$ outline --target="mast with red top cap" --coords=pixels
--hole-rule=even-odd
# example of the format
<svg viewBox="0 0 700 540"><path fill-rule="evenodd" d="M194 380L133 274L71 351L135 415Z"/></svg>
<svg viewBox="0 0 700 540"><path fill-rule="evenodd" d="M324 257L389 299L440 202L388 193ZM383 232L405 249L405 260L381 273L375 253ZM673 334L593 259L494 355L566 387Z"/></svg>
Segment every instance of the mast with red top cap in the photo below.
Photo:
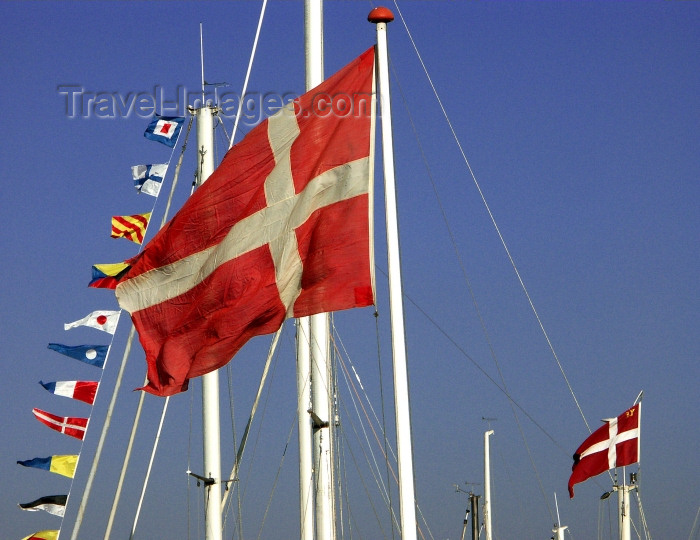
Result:
<svg viewBox="0 0 700 540"><path fill-rule="evenodd" d="M394 14L386 7L376 7L368 14L368 21L377 25L377 53L382 129L382 144L385 186L385 200L388 255L389 292L391 323L395 409L397 440L401 531L403 540L415 540L417 536L410 414L407 373L406 348L402 294L395 178L394 171L393 142L391 126L391 111L388 64L387 23L394 20Z"/></svg>

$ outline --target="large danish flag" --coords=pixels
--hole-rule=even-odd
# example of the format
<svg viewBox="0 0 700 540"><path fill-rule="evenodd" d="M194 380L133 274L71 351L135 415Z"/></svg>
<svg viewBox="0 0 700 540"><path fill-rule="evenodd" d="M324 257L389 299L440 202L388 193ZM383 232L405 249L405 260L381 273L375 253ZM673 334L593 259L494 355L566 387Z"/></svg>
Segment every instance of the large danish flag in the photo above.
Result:
<svg viewBox="0 0 700 540"><path fill-rule="evenodd" d="M130 312L146 354L148 369L146 391L164 396L186 390L189 379L223 367L250 337L275 332L285 319L373 304L373 285L370 214L372 209L371 188L374 73L374 49L369 49L346 67L256 127L225 156L220 166L131 263L131 268L115 289L121 307Z"/></svg>
<svg viewBox="0 0 700 540"><path fill-rule="evenodd" d="M630 465L639 461L640 455L640 425L641 403L638 403L616 418L605 420L605 424L590 435L580 446L574 455L574 463L568 485L570 497L574 496L573 486L610 469Z"/></svg>

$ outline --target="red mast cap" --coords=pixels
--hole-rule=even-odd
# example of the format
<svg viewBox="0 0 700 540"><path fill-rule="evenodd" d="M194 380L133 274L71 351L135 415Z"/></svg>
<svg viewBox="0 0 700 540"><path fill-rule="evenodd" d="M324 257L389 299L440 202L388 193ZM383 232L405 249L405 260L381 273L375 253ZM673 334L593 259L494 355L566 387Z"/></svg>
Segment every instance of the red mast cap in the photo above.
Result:
<svg viewBox="0 0 700 540"><path fill-rule="evenodd" d="M390 22L394 20L394 16L390 9L380 6L372 9L368 16L368 21L374 24L385 22Z"/></svg>

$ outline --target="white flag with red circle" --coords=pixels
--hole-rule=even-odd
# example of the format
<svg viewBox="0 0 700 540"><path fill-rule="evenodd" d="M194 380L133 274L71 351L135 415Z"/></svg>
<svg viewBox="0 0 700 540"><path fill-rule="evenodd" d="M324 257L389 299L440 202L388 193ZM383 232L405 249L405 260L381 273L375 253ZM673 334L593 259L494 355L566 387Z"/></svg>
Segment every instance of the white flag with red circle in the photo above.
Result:
<svg viewBox="0 0 700 540"><path fill-rule="evenodd" d="M100 311L95 311L81 319L73 322L64 324L64 329L67 330L81 326L86 326L104 331L110 334L114 334L117 327L121 311L108 311L102 310Z"/></svg>

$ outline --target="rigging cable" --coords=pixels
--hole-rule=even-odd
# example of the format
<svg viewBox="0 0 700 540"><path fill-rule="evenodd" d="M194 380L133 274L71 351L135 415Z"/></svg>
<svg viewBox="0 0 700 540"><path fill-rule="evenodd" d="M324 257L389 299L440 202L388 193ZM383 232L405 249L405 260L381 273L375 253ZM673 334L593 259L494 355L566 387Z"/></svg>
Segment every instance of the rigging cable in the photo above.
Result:
<svg viewBox="0 0 700 540"><path fill-rule="evenodd" d="M644 533L644 538L647 540L651 540L651 534L648 527L645 514L643 508L641 499L640 484L637 484L637 487L635 491L635 498L637 503L642 529ZM636 529L636 527L633 521L632 524Z"/></svg>
<svg viewBox="0 0 700 540"><path fill-rule="evenodd" d="M293 414L288 435L283 451L282 455L267 504L265 510L258 534L258 540L260 540L263 528L274 496L286 455L287 449L289 445L289 442L294 431L294 427L297 422L296 414Z"/></svg>
<svg viewBox="0 0 700 540"><path fill-rule="evenodd" d="M284 327L283 325L275 334L269 350L268 354L254 402L239 446L230 476L231 479L237 480L241 461L246 445L252 423L255 417L265 383L266 382L272 360L275 356L278 341ZM226 511L226 507L229 491L228 489L224 495L223 499L221 503L222 511Z"/></svg>
<svg viewBox="0 0 700 540"><path fill-rule="evenodd" d="M515 262L487 201L479 183L466 155L435 86L425 64L396 0L394 0L394 4L421 65L423 69L440 108L456 143L471 177L504 249L533 313L566 384L577 408L590 434L591 429L556 352L547 332L536 309Z"/></svg>
<svg viewBox="0 0 700 540"><path fill-rule="evenodd" d="M361 468L347 437L346 430L341 430L341 434L346 444L345 445L349 452L353 462L357 476L364 490L378 525L384 538L387 538L386 534L383 529L381 521L375 505L371 496ZM369 467L386 505L387 500L385 492L387 491L380 476L375 471L378 467L375 460L375 467ZM348 413L348 418L353 431L357 440L361 439L354 423L351 419ZM360 445L366 463L370 465L370 461L364 445ZM392 508L391 511L392 522L396 522L396 526L398 527L397 517ZM355 400L351 393L351 400L355 409L356 414L360 417ZM341 400L340 404L346 410L345 400ZM367 447L372 455L371 446L367 443ZM355 518L350 511L350 520Z"/></svg>
<svg viewBox="0 0 700 540"><path fill-rule="evenodd" d="M397 483L396 474L389 461L389 457L385 450L381 448L381 440L364 406L361 396L351 378L346 364L340 357L341 374L342 372L347 387L350 392L350 397L353 407L358 418L366 418L375 440L379 445L387 467L387 474L389 477L385 483L381 475L380 468L371 445L364 423L360 424L366 447L369 452L370 456L365 453L365 459L370 466L377 485L387 507L390 511L394 525L398 527L398 521L394 509L391 504L390 491L388 487L391 483L391 478ZM352 363L350 364L358 384L362 390L366 400L367 396L357 373ZM356 436L360 440L359 434L348 414L348 420L353 428ZM394 461L396 461L396 457L391 448ZM362 410L363 415L358 408L358 402Z"/></svg>
<svg viewBox="0 0 700 540"><path fill-rule="evenodd" d="M233 396L233 387L231 361L227 366L228 391L229 395L229 404L231 420L232 436L232 443L234 448L238 445L235 423ZM226 494L229 489L235 489L236 491L238 517L236 521L237 527L238 538L243 539L242 523L241 498L237 482L235 477L231 477L230 481L233 481L233 487L227 487Z"/></svg>
<svg viewBox="0 0 700 540"><path fill-rule="evenodd" d="M253 406L240 444L238 450L230 478L239 480L238 474L243 453L246 446L251 426L257 410L264 385L268 375L272 359L277 359L276 352L277 343L284 328L284 324L275 334L268 353L268 357L266 362ZM228 512L226 504L231 505L230 500L227 504L229 490L224 493L221 504L221 510L224 517L223 527L225 527ZM264 419L267 408L267 402L271 393L271 386L267 392L265 401L263 405L261 425ZM253 449L253 456L255 455L260 435L260 429L258 429ZM247 486L247 479L246 485L242 487L238 481L239 498L244 494ZM272 374L274 377L274 371L277 365L276 361L272 368ZM252 469L254 459L251 459L249 470ZM241 519L239 510L239 520Z"/></svg>
<svg viewBox="0 0 700 540"><path fill-rule="evenodd" d="M239 105L234 124L231 136L228 140L228 148L230 149L233 145L242 110L243 101L247 88L252 68L267 4L267 0L263 0L250 57L239 102ZM249 418L236 458L231 475L232 480L237 478L238 469L247 438L249 428L255 413L253 409ZM257 405L262 387L269 368L269 363L281 331L281 328L276 334L272 345L259 391L254 407L257 408ZM240 536L242 537L242 523L240 510L241 506L241 493L239 488L237 492L239 514L238 515L237 524ZM230 490L226 490L221 504L222 511L226 511L226 501ZM228 136L222 122L221 123L222 127L228 139Z"/></svg>
<svg viewBox="0 0 700 540"><path fill-rule="evenodd" d="M433 174L424 151L421 139L418 133L398 77L394 71L396 81L414 136L437 202L465 283L492 358L498 372L505 394L510 397L510 392L508 388L489 333L470 280L453 232L437 189ZM545 492L539 472L537 468L515 407L509 398L509 404L522 440L525 446L529 460L535 474L542 498L553 522L554 515Z"/></svg>
<svg viewBox="0 0 700 540"><path fill-rule="evenodd" d="M444 330L431 315L430 315L415 301L408 294L404 293L404 296L432 325L467 359L501 392L544 434L553 442L555 446L568 456L569 452L540 424L536 421L534 417L525 410L521 404L517 401L488 374L481 365L463 349L461 345ZM381 268L377 267L378 270L386 276L386 274Z"/></svg>
<svg viewBox="0 0 700 540"><path fill-rule="evenodd" d="M139 397L137 408L135 413L129 440L125 454L107 526L104 539L108 540L110 535L120 498L123 484L130 458L139 423L145 397L145 392L142 391ZM181 167L189 138L194 117L191 115L188 125L185 138L179 156L166 206L159 229L162 229L167 221L172 200L178 181ZM132 324L128 341L124 353L124 360L128 357L135 333L135 328ZM164 405L164 410L167 409L167 401ZM119 388L118 385L115 389L115 395ZM148 381L144 378L144 387Z"/></svg>
<svg viewBox="0 0 700 540"><path fill-rule="evenodd" d="M165 417L171 396L167 396L164 402L160 420L157 431L152 450L145 478L144 479L142 489L132 527L129 540L133 539L138 521L143 501L150 476L151 471L160 438Z"/></svg>
<svg viewBox="0 0 700 540"><path fill-rule="evenodd" d="M342 346L355 378L364 397L364 402L353 381L347 367L341 356L335 338L333 342L341 366L343 375L347 386L350 391L350 395L357 417L361 419L364 416L384 457L387 468L387 483L385 484L379 472L379 468L363 423L361 426L367 447L372 457L373 467L370 467L376 482L392 517L392 539L395 533L395 528L399 528L399 524L393 508L391 504L390 491L387 486L390 482L389 474L397 485L398 480L394 471L389 462L389 452L396 463L396 455L388 442L385 425L381 425L381 430L385 447L382 448L382 443L378 435L373 422L364 405L366 401L374 417L375 422L380 426L380 421L349 355L337 333L333 333ZM431 539L434 537L417 501L414 501L419 515ZM364 414L360 415L353 393L359 402ZM419 524L418 529L421 538L425 538L423 531ZM369 465L370 461L365 452L365 459ZM352 423L356 436L357 431Z"/></svg>
<svg viewBox="0 0 700 540"><path fill-rule="evenodd" d="M135 333L135 329L132 325L122 358L121 364L119 369L104 423L102 429L86 484L85 488L72 533L71 540L76 540L78 536L96 472L98 467L107 433L111 424L111 420L126 365ZM177 182L180 166L190 131L192 119L190 119L186 136L176 170L171 190L173 190ZM175 151L175 145L167 162L169 164ZM116 511L116 501L113 505L113 511ZM111 340L114 341L114 334ZM105 540L109 537L106 534ZM154 206L157 202L157 197Z"/></svg>
<svg viewBox="0 0 700 540"><path fill-rule="evenodd" d="M698 507L698 511L696 513L692 527L689 535L688 540L693 540L694 532L696 531L696 527L698 523L698 519L700 518L700 507Z"/></svg>
<svg viewBox="0 0 700 540"><path fill-rule="evenodd" d="M231 137L229 141L229 149L233 146L234 141L242 110L243 102L247 88L250 75L256 51L266 7L267 3L267 0L263 0L257 28L245 77L242 91L240 97L239 105L235 120Z"/></svg>
<svg viewBox="0 0 700 540"><path fill-rule="evenodd" d="M381 344L379 328L379 314L375 306L375 311L374 315L375 319L375 330L377 349L377 360L379 380L380 396L382 423L381 423L384 440L383 439L385 460L387 465L386 470L387 482L388 484L389 478L390 468L386 457L389 444L387 436L386 423L386 417L385 410L386 406L383 389L384 388L381 361ZM391 489L388 492L390 510L393 515L393 507L391 497ZM392 519L392 539L395 538L396 528L394 521ZM356 374L359 383L359 377L356 372Z"/></svg>

